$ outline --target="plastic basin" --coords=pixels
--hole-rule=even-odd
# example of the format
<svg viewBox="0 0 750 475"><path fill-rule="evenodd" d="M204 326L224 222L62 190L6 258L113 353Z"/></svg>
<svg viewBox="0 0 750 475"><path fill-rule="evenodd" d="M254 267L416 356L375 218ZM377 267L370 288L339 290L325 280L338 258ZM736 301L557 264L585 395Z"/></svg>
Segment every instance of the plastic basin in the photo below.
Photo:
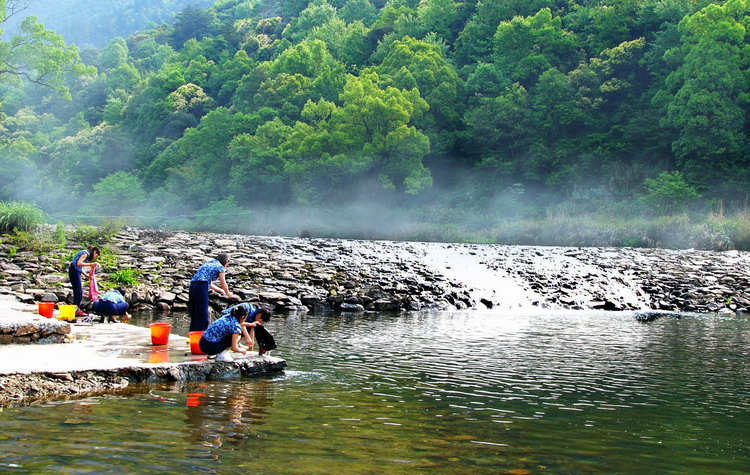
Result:
<svg viewBox="0 0 750 475"><path fill-rule="evenodd" d="M191 353L197 355L203 355L206 354L200 350L199 342L204 332L202 331L193 331L188 333L190 345Z"/></svg>
<svg viewBox="0 0 750 475"><path fill-rule="evenodd" d="M59 319L64 320L75 320L75 314L78 307L75 305L59 305L60 314Z"/></svg>
<svg viewBox="0 0 750 475"><path fill-rule="evenodd" d="M167 345L169 341L169 337L172 327L171 323L154 323L150 325L151 333L152 345Z"/></svg>
<svg viewBox="0 0 750 475"><path fill-rule="evenodd" d="M54 310L55 302L39 302L38 305L38 313L42 316L48 318L52 318Z"/></svg>

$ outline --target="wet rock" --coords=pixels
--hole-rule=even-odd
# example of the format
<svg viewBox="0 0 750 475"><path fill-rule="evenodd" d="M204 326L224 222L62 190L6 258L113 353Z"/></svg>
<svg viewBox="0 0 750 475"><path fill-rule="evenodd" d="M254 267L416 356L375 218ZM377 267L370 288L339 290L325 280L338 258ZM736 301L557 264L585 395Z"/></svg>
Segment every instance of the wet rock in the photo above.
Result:
<svg viewBox="0 0 750 475"><path fill-rule="evenodd" d="M393 299L379 299L374 301L373 302L373 306L375 310L380 311L394 311L400 309L400 301Z"/></svg>
<svg viewBox="0 0 750 475"><path fill-rule="evenodd" d="M406 301L404 306L405 310L410 311L417 311L421 310L422 306L420 302L416 300L412 299L410 299Z"/></svg>
<svg viewBox="0 0 750 475"><path fill-rule="evenodd" d="M333 311L333 309L331 305L327 302L316 302L313 307L313 312L318 313L329 313Z"/></svg>
<svg viewBox="0 0 750 475"><path fill-rule="evenodd" d="M645 312L637 312L633 315L635 319L640 322L651 322L656 320L660 318L667 317L680 318L681 316L679 313L669 312L643 311Z"/></svg>
<svg viewBox="0 0 750 475"><path fill-rule="evenodd" d="M365 311L365 309L361 304L355 303L343 302L338 308L339 311L344 312L355 312L360 313Z"/></svg>

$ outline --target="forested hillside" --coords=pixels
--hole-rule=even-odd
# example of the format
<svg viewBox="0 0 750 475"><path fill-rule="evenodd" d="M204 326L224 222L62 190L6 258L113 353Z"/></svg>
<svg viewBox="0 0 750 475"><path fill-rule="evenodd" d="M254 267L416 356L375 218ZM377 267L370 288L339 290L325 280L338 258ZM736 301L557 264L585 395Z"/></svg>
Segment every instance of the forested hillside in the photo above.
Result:
<svg viewBox="0 0 750 475"><path fill-rule="evenodd" d="M119 36L125 37L142 30L173 21L179 11L188 6L204 8L212 4L213 0L15 0L15 4L21 8L19 14L12 16L4 26L9 33L18 29L22 20L27 16L32 15L38 18L39 22L63 36L67 43L76 45L80 48L102 48L113 38Z"/></svg>
<svg viewBox="0 0 750 475"><path fill-rule="evenodd" d="M257 232L332 229L337 217L357 236L370 231L379 238L403 216L412 224L411 237L555 243L549 224L571 216L598 217L600 229L615 229L602 243L624 245L654 245L675 233L667 228L699 222L707 240L727 240L745 224L750 179L748 129L750 0L715 2L703 0L336 0L324 1L219 0L207 9L188 7L178 13L173 23L112 40L99 52L82 55L98 72L70 79L71 102L33 84L0 87L4 116L0 149L0 199L32 199L55 217L139 215L148 224ZM117 20L126 24L157 0L134 0ZM651 220L636 230L616 229L620 221L637 219ZM292 205L306 211L293 217L296 228L280 220ZM548 224L510 230L507 223L529 219Z"/></svg>

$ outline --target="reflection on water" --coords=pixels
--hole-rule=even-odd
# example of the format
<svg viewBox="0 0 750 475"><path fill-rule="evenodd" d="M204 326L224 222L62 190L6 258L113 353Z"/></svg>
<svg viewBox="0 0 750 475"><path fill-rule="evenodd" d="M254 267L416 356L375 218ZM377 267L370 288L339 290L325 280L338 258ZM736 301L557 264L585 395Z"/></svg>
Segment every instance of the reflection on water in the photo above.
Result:
<svg viewBox="0 0 750 475"><path fill-rule="evenodd" d="M28 471L225 472L244 469L265 473L320 473L338 470L348 473L458 472L462 473L533 472L744 472L750 464L747 429L750 418L748 350L750 324L747 319L698 315L640 324L624 313L579 313L532 315L469 312L465 313L339 316L301 315L275 317L269 326L281 347L273 353L288 360L290 369L283 374L260 379L164 385L139 385L119 394L5 410L0 416L0 467ZM142 315L134 321L147 326L151 319ZM173 319L180 334L183 316Z"/></svg>

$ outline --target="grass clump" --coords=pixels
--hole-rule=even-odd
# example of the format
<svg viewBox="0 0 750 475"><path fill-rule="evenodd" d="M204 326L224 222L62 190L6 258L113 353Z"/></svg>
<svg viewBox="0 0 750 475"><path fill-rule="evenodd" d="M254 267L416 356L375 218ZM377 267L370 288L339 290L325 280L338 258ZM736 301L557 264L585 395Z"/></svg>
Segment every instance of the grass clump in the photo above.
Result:
<svg viewBox="0 0 750 475"><path fill-rule="evenodd" d="M140 270L128 268L123 268L109 274L108 277L108 284L113 287L130 286L136 286L140 284L139 280L142 274Z"/></svg>
<svg viewBox="0 0 750 475"><path fill-rule="evenodd" d="M30 231L34 229L45 222L45 214L39 207L32 203L12 201L0 202L0 232L11 232L15 230L24 231Z"/></svg>
<svg viewBox="0 0 750 475"><path fill-rule="evenodd" d="M91 245L98 246L110 241L114 237L121 232L125 225L123 220L115 219L109 219L102 222L100 226L80 225L75 229L71 235L71 240L87 246Z"/></svg>

